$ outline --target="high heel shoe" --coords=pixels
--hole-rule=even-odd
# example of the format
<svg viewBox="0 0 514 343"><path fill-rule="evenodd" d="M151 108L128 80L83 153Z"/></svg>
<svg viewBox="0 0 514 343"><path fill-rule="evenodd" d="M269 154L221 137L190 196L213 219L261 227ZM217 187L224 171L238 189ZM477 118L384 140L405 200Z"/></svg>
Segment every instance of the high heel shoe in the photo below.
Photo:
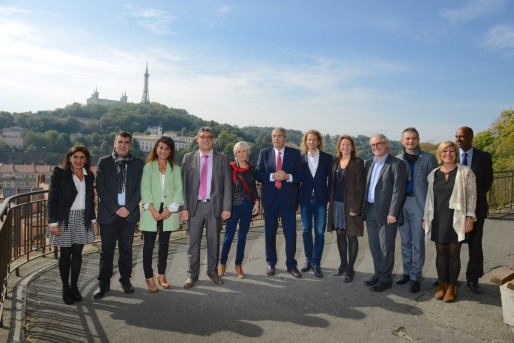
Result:
<svg viewBox="0 0 514 343"><path fill-rule="evenodd" d="M153 278L147 278L146 281L148 288L149 293L154 293L158 291L157 284L156 286L155 282Z"/></svg>
<svg viewBox="0 0 514 343"><path fill-rule="evenodd" d="M159 284L163 289L167 289L170 288L170 285L167 280L165 276L165 274L157 274L157 279Z"/></svg>
<svg viewBox="0 0 514 343"><path fill-rule="evenodd" d="M226 268L226 264L219 264L218 267L218 276L222 277L223 276L224 276Z"/></svg>
<svg viewBox="0 0 514 343"><path fill-rule="evenodd" d="M436 292L434 296L435 298L439 300L443 300L447 291L447 284L443 282L439 282L437 291Z"/></svg>
<svg viewBox="0 0 514 343"><path fill-rule="evenodd" d="M242 269L242 265L240 264L236 264L235 266L235 270L238 278L241 279L243 279L245 277L244 273Z"/></svg>

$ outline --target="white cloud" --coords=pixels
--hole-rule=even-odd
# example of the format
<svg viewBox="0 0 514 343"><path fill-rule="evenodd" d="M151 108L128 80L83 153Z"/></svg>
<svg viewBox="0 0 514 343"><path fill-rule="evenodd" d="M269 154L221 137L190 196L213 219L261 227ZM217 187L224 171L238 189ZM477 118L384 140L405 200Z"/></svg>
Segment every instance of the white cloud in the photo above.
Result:
<svg viewBox="0 0 514 343"><path fill-rule="evenodd" d="M497 12L506 4L506 0L473 0L466 6L459 8L441 10L440 14L443 18L447 19L451 24L456 25L461 25L491 14Z"/></svg>
<svg viewBox="0 0 514 343"><path fill-rule="evenodd" d="M167 11L158 9L150 8L138 8L128 5L126 5L127 12L124 13L124 17L132 18L136 18L136 23L144 29L149 32L155 34L169 34L174 33L169 29L170 24L174 22L177 18L175 16L169 15Z"/></svg>
<svg viewBox="0 0 514 343"><path fill-rule="evenodd" d="M487 33L483 41L480 45L482 47L491 50L503 50L514 51L514 26L512 25L502 24L504 25L497 25L491 28Z"/></svg>

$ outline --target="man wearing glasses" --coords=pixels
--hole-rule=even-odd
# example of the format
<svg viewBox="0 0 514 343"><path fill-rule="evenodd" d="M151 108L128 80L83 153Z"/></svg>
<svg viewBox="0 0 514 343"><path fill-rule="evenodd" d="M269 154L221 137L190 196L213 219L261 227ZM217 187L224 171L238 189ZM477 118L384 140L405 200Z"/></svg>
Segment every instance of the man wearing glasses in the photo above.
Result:
<svg viewBox="0 0 514 343"><path fill-rule="evenodd" d="M207 267L207 275L215 284L222 285L223 281L217 274L218 255L220 234L223 220L229 219L231 215L232 199L232 190L231 169L227 156L213 150L214 138L211 128L202 126L197 133L196 140L199 146L199 150L185 155L183 159L181 169L183 181L183 189L185 202L181 210L181 219L188 222L188 253L189 263L188 278L184 284L185 289L192 288L198 279L200 266L200 246L204 226L206 227L207 249L208 258Z"/></svg>
<svg viewBox="0 0 514 343"><path fill-rule="evenodd" d="M377 134L370 139L370 146L374 157L365 162L366 184L365 194L363 202L363 219L366 223L369 243L374 265L374 274L371 279L364 282L374 292L381 292L391 287L394 262L395 241L398 227L402 222L402 208L406 194L407 174L404 162L389 154L389 141L385 135Z"/></svg>

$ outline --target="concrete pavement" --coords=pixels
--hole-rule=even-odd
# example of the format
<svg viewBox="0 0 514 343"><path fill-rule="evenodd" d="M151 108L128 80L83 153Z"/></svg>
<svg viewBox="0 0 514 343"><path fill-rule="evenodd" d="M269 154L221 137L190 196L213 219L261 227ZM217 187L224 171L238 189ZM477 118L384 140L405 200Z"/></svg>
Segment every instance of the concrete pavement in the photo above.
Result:
<svg viewBox="0 0 514 343"><path fill-rule="evenodd" d="M354 282L347 284L329 274L339 265L335 235L327 234L322 265L325 277L317 280L311 271L298 280L286 273L283 235L279 232L276 249L280 252L277 274L272 277L266 276L263 229L258 223L250 230L243 267L247 278L238 280L233 269L235 244L232 249L223 286L214 285L205 274L204 263L199 282L190 290L183 289L187 268L187 239L184 232L172 233L167 277L173 287L153 294L147 293L142 267L142 240L135 238L133 283L136 290L132 295L125 295L119 285L117 272L111 282L111 291L102 299L93 301L91 297L97 284L98 260L98 245L91 245L83 260L83 266L79 284L84 300L71 306L63 304L57 261L49 257L38 259L21 267L21 277L11 276L9 294L0 339L5 342L238 342L250 341L275 342L301 342L308 341L331 342L514 342L514 330L503 322L499 286L490 283L487 275L480 281L484 294L475 296L464 284L459 287L458 302L446 304L433 298L435 290L429 283L436 276L435 263L435 249L432 242L427 243L425 267L421 293L409 294L408 285L394 286L383 293L372 293L362 283L372 275L373 267L366 236L359 239L360 248ZM500 219L487 219L484 238L485 268L487 273L498 267L512 264L514 260L514 215ZM301 231L298 223L297 258L300 267L304 263ZM402 273L398 234L394 272L398 275ZM465 280L464 272L467 261L467 246L463 245L461 255L463 269L459 280ZM202 259L205 263L206 251L202 250Z"/></svg>

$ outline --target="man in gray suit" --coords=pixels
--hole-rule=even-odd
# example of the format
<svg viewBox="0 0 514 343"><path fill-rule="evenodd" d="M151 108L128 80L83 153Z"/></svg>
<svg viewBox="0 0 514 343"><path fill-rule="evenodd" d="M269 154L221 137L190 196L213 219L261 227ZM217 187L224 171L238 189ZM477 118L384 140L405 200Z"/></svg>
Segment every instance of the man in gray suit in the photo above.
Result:
<svg viewBox="0 0 514 343"><path fill-rule="evenodd" d="M422 224L425 204L428 187L427 175L437 166L437 162L433 154L421 150L419 146L419 133L415 128L410 127L403 130L401 141L404 148L402 152L397 157L405 163L407 174L406 197L404 205L402 210L404 222L399 228L401 240L401 248L403 264L403 274L396 282L397 285L405 284L410 281L409 292L414 293L419 292L421 287L420 281L425 259L425 236Z"/></svg>
<svg viewBox="0 0 514 343"><path fill-rule="evenodd" d="M365 281L365 286L370 286L370 290L374 292L380 292L390 288L392 284L392 273L394 265L394 258L395 242L398 226L402 221L402 207L405 199L407 176L405 165L398 159L389 154L389 141L385 135L377 134L370 139L370 146L374 157L366 161L365 165L366 181L366 187L363 205L363 219L366 223L369 243L374 265L374 274L370 280Z"/></svg>
<svg viewBox="0 0 514 343"><path fill-rule="evenodd" d="M206 228L208 262L207 263L207 274L214 283L220 285L224 283L217 273L217 267L219 255L219 237L223 220L229 219L231 215L232 199L232 188L231 169L227 156L213 151L213 134L210 127L201 127L198 132L196 138L199 146L199 150L185 155L183 159L181 169L183 181L183 189L185 202L181 211L181 220L188 220L188 232L189 244L188 253L189 263L188 278L184 284L184 288L192 288L198 279L200 266L200 247L204 224Z"/></svg>

